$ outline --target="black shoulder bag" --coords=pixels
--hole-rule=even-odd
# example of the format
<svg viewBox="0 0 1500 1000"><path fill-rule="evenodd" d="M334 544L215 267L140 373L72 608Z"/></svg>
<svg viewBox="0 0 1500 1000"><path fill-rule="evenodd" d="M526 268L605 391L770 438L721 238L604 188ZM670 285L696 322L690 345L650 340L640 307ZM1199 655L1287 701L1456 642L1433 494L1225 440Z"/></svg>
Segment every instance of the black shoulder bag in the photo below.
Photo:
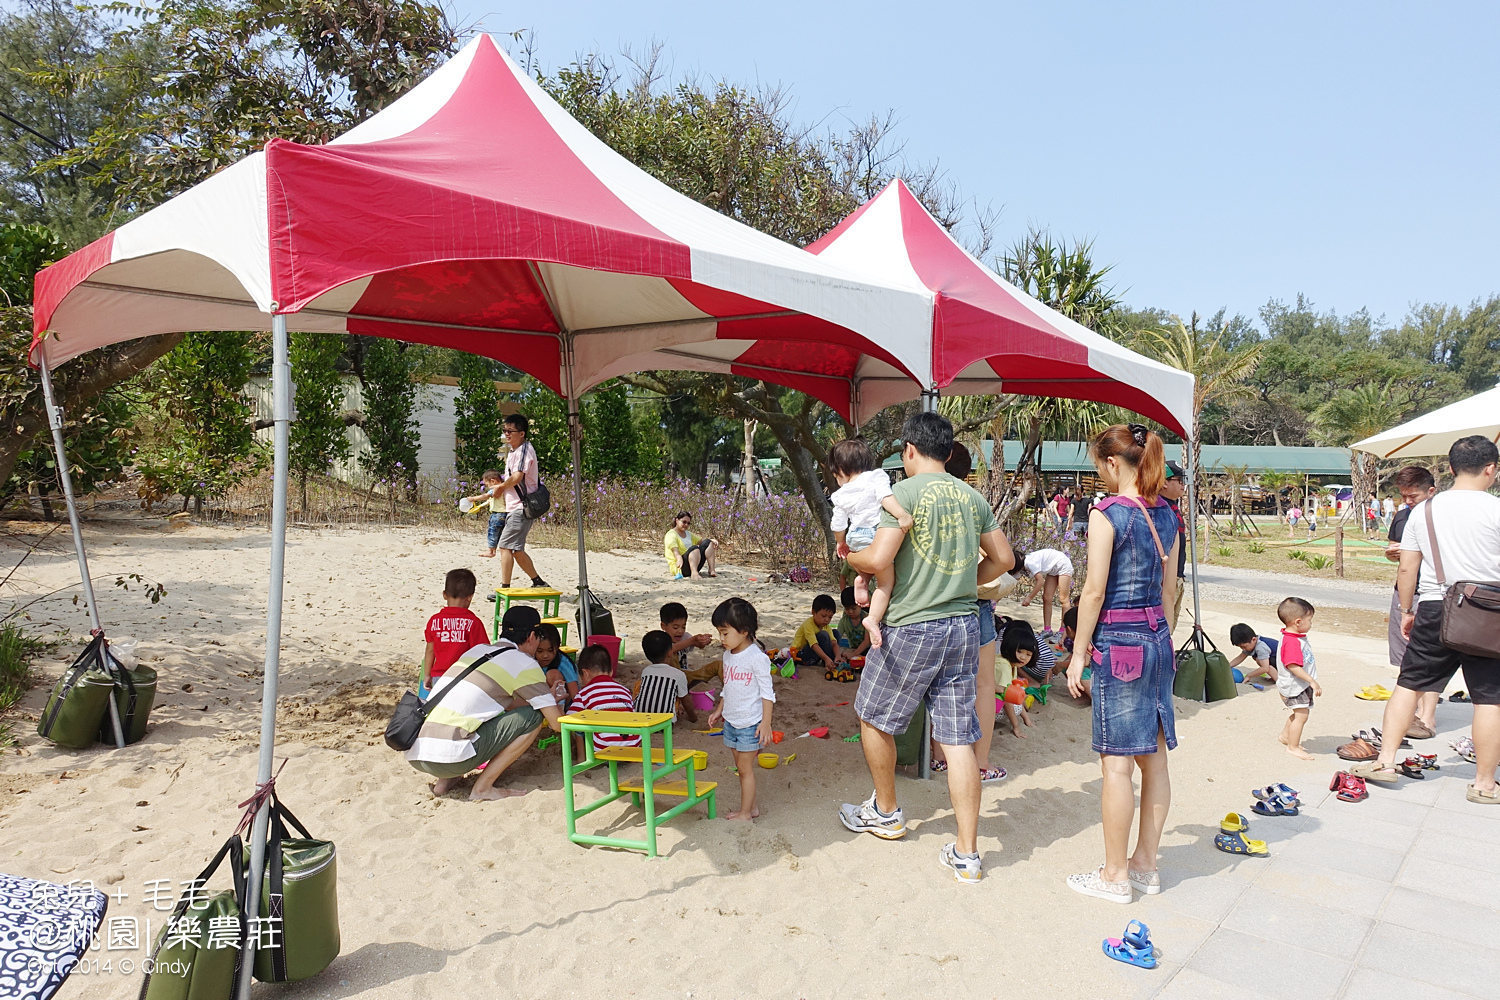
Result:
<svg viewBox="0 0 1500 1000"><path fill-rule="evenodd" d="M514 644L508 644L480 657L466 668L453 682L431 696L425 704L414 692L408 690L403 694L386 728L384 738L387 745L395 750L405 752L414 744L428 715L454 687L478 667L506 650L515 648Z"/></svg>

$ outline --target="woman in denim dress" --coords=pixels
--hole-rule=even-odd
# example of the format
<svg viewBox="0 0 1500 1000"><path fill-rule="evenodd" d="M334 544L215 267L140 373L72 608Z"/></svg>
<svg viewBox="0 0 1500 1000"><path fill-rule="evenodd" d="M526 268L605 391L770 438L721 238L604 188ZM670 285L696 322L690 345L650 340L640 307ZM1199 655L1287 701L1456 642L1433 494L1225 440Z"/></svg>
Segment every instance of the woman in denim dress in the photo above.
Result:
<svg viewBox="0 0 1500 1000"><path fill-rule="evenodd" d="M1067 674L1070 692L1081 697L1083 670L1092 666L1093 749L1101 755L1105 863L1096 870L1067 878L1071 889L1123 904L1132 901L1132 887L1150 895L1161 891L1156 855L1170 802L1170 783L1166 751L1176 747L1172 692L1175 670L1174 652L1165 608L1173 605L1177 548L1180 543L1175 513L1158 494L1165 479L1162 440L1141 424L1108 427L1092 444L1092 460L1113 495L1097 504L1090 514L1087 575L1078 607L1078 635L1092 635L1092 643L1077 642ZM1137 766L1141 773L1141 820L1135 851L1127 856L1135 803L1133 779Z"/></svg>

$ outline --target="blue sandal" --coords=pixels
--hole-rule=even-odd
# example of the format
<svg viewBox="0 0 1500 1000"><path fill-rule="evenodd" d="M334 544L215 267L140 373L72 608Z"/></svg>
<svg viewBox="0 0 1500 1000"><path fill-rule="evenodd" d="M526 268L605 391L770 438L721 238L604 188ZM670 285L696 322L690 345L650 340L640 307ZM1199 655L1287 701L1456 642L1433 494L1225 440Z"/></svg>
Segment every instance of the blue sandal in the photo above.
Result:
<svg viewBox="0 0 1500 1000"><path fill-rule="evenodd" d="M1300 805L1299 792L1284 783L1280 783L1260 789L1256 789L1252 793L1253 797L1262 801L1269 801L1273 799L1280 799L1290 804Z"/></svg>
<svg viewBox="0 0 1500 1000"><path fill-rule="evenodd" d="M1253 807L1253 812L1262 816L1299 816L1299 806L1294 802L1288 802L1279 798L1257 801Z"/></svg>
<svg viewBox="0 0 1500 1000"><path fill-rule="evenodd" d="M1155 969L1157 965L1156 950L1150 941L1148 928L1138 921L1131 921L1121 938L1103 939L1102 950L1108 957L1126 964L1145 969Z"/></svg>
<svg viewBox="0 0 1500 1000"><path fill-rule="evenodd" d="M1262 857L1268 857L1269 853L1265 842L1260 840L1250 840L1241 833L1221 833L1215 837L1214 842L1216 848L1226 853Z"/></svg>

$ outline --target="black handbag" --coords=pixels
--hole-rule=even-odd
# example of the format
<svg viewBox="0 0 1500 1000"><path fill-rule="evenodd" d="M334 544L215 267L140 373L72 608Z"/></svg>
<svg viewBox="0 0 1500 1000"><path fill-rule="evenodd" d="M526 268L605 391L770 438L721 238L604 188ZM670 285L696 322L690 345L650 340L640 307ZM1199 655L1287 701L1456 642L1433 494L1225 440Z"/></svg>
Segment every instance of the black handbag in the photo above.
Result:
<svg viewBox="0 0 1500 1000"><path fill-rule="evenodd" d="M454 681L429 697L425 704L414 692L407 690L402 696L385 730L385 742L392 749L403 752L409 750L415 742L428 715L454 687L474 670L502 652L516 647L508 641L504 646L480 657L466 668Z"/></svg>

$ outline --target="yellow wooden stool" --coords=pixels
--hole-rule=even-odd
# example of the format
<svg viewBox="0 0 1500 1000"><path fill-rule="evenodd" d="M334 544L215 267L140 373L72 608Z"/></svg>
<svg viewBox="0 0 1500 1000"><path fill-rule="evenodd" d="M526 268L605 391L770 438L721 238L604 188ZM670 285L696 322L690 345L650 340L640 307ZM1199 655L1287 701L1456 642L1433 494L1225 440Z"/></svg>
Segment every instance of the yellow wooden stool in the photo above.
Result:
<svg viewBox="0 0 1500 1000"><path fill-rule="evenodd" d="M494 638L499 636L503 617L513 602L540 602L542 606L540 614L543 620L560 617L560 606L561 592L550 587L511 587L507 588L495 588L496 598L493 624Z"/></svg>

